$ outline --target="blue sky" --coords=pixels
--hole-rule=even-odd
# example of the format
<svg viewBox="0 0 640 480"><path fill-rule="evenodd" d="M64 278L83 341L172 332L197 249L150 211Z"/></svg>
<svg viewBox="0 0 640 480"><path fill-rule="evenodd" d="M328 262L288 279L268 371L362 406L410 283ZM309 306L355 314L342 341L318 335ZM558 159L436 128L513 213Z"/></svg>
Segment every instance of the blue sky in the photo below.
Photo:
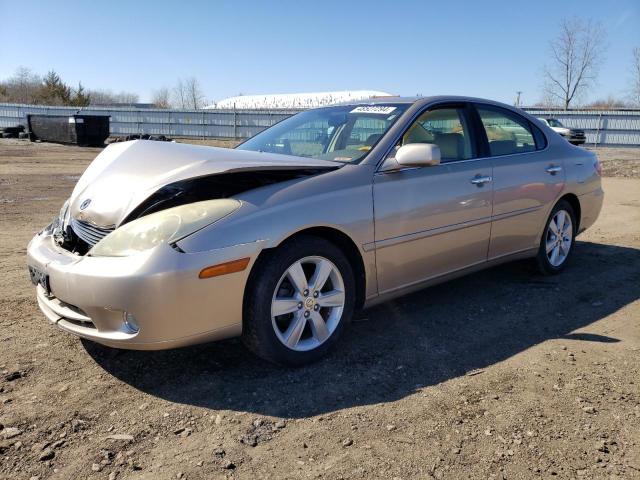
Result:
<svg viewBox="0 0 640 480"><path fill-rule="evenodd" d="M8 77L21 65L42 73L54 68L71 85L81 81L88 88L134 91L146 102L154 89L175 84L177 77L197 77L210 101L238 94L280 93L356 89L376 89L404 95L461 94L491 98L512 103L517 90L522 90L523 104L532 104L541 99L542 68L548 55L548 41L556 34L560 18L576 16L601 21L607 31L608 48L597 86L588 97L592 99L624 95L630 84L631 49L640 45L640 0L488 1L318 1L147 1L132 2L30 1L0 0L0 78Z"/></svg>

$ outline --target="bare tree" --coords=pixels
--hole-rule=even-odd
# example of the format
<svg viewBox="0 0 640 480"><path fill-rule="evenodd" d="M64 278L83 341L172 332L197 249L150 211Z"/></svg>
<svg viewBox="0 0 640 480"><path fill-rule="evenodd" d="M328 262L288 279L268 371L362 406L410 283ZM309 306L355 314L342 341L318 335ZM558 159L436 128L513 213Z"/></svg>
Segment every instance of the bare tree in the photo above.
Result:
<svg viewBox="0 0 640 480"><path fill-rule="evenodd" d="M535 106L545 107L550 108L557 108L559 105L559 100L554 96L549 93L546 88L543 91L543 95L539 102Z"/></svg>
<svg viewBox="0 0 640 480"><path fill-rule="evenodd" d="M605 110L614 109L625 108L629 106L628 102L623 99L614 97L613 95L610 95L606 98L602 99L598 99L585 105L586 108Z"/></svg>
<svg viewBox="0 0 640 480"><path fill-rule="evenodd" d="M605 47L604 43L605 33L601 24L590 21L586 22L579 19L564 20L560 23L560 34L550 42L552 56L550 65L545 66L545 94L559 101L565 109L569 108L571 102L583 95L594 85L604 53Z"/></svg>
<svg viewBox="0 0 640 480"><path fill-rule="evenodd" d="M201 108L205 106L205 97L203 92L198 81L195 77L190 77L185 80L186 93L187 97L188 108L195 109Z"/></svg>
<svg viewBox="0 0 640 480"><path fill-rule="evenodd" d="M117 103L130 104L134 104L139 102L139 96L137 93L122 91L114 95Z"/></svg>
<svg viewBox="0 0 640 480"><path fill-rule="evenodd" d="M25 67L19 67L14 74L14 75L2 83L0 90L2 90L2 101L17 103L31 104L35 103L39 91L42 86L42 81L41 77L34 73L29 69Z"/></svg>
<svg viewBox="0 0 640 480"><path fill-rule="evenodd" d="M115 93L110 90L88 90L87 93L91 100L91 105L103 105L124 104L128 105L138 103L139 99L138 94L131 92L122 91L118 93Z"/></svg>
<svg viewBox="0 0 640 480"><path fill-rule="evenodd" d="M640 47L637 47L632 50L633 58L631 72L632 73L631 90L630 95L632 103L640 108Z"/></svg>
<svg viewBox="0 0 640 480"><path fill-rule="evenodd" d="M198 80L194 77L189 77L185 79L178 79L173 90L174 99L174 103L178 108L187 109L198 109L205 106L205 97Z"/></svg>
<svg viewBox="0 0 640 480"><path fill-rule="evenodd" d="M105 105L115 103L113 97L113 93L109 91L105 90L97 89L90 89L89 93L91 100L91 105Z"/></svg>
<svg viewBox="0 0 640 480"><path fill-rule="evenodd" d="M152 102L156 108L166 109L170 108L170 92L168 88L163 87L153 92Z"/></svg>
<svg viewBox="0 0 640 480"><path fill-rule="evenodd" d="M139 96L135 93L123 91L115 93L109 90L88 90L80 82L77 88L73 88L66 84L58 73L51 69L44 77L34 73L26 67L19 67L11 78L0 80L0 102L34 104L38 103L52 105L72 105L76 106L122 104L134 104L139 102Z"/></svg>
<svg viewBox="0 0 640 480"><path fill-rule="evenodd" d="M178 79L175 86L173 90L174 101L173 102L176 107L184 109L188 108L187 105L187 98L185 85L181 79Z"/></svg>

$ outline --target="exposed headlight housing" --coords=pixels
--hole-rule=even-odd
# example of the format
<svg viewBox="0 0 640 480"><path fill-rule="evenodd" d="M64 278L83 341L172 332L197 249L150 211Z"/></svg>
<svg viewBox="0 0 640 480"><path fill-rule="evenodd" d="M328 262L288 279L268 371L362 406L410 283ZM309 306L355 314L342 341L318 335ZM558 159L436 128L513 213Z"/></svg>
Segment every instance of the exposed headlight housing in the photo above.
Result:
<svg viewBox="0 0 640 480"><path fill-rule="evenodd" d="M57 243L61 244L64 240L63 236L66 225L70 214L69 209L70 201L66 200L60 210L58 217L54 219L54 220L50 226L51 233L53 234L55 239Z"/></svg>
<svg viewBox="0 0 640 480"><path fill-rule="evenodd" d="M163 243L173 243L223 218L238 209L241 205L239 201L231 199L216 199L178 206L145 216L119 227L96 244L88 253L92 256L128 256L151 249Z"/></svg>

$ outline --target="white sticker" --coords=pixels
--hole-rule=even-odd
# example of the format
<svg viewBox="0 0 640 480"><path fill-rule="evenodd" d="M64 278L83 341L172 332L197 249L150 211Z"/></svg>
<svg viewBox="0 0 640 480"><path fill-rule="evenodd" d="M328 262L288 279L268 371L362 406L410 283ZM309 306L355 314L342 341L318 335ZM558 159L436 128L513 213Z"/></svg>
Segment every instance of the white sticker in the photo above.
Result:
<svg viewBox="0 0 640 480"><path fill-rule="evenodd" d="M377 106L363 106L357 107L349 113L364 113L381 114L385 115L390 113L394 111L397 107L383 106Z"/></svg>

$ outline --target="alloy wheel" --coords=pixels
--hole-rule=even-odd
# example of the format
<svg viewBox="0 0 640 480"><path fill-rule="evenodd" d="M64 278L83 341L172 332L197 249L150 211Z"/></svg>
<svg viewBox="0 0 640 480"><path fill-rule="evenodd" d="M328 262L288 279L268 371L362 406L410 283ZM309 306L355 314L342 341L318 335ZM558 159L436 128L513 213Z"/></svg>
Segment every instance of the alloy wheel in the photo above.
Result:
<svg viewBox="0 0 640 480"><path fill-rule="evenodd" d="M345 305L345 295L343 278L337 267L329 259L319 256L309 256L301 259L290 265L278 281L272 299L271 307L272 325L278 339L287 347L295 351L308 351L316 348L327 340L339 325Z"/></svg>
<svg viewBox="0 0 640 480"><path fill-rule="evenodd" d="M549 223L546 234L546 241L545 248L548 261L554 267L559 267L565 262L572 246L573 236L573 228L571 216L566 210L558 210Z"/></svg>

